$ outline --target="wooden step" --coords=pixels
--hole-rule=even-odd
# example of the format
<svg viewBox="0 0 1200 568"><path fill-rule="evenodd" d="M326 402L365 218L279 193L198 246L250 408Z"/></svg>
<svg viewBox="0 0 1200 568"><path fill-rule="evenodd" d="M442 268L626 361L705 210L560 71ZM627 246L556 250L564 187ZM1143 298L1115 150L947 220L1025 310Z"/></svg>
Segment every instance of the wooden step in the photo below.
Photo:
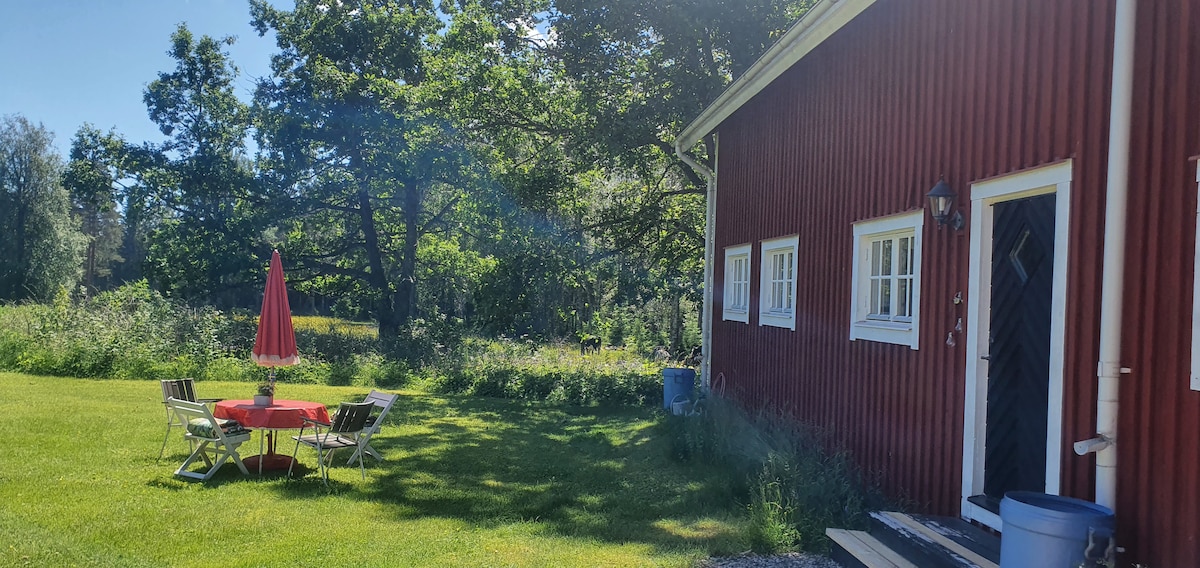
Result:
<svg viewBox="0 0 1200 568"><path fill-rule="evenodd" d="M831 558L846 568L919 568L866 532L831 528L827 528L826 533L832 542L831 551Z"/></svg>
<svg viewBox="0 0 1200 568"><path fill-rule="evenodd" d="M894 512L872 512L871 534L878 540L920 566L932 568L998 568L999 556L999 538L989 534L958 519L910 515Z"/></svg>

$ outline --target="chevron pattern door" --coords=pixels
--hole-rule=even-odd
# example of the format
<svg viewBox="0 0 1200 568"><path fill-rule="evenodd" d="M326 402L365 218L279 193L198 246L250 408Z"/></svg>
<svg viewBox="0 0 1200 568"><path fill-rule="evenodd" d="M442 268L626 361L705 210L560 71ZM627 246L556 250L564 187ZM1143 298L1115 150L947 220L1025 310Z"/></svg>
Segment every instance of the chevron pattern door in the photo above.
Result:
<svg viewBox="0 0 1200 568"><path fill-rule="evenodd" d="M990 326L984 476L984 494L991 500L1001 500L1005 492L1015 490L1044 491L1046 475L1047 420L1054 244L1055 194L996 203L994 213Z"/></svg>

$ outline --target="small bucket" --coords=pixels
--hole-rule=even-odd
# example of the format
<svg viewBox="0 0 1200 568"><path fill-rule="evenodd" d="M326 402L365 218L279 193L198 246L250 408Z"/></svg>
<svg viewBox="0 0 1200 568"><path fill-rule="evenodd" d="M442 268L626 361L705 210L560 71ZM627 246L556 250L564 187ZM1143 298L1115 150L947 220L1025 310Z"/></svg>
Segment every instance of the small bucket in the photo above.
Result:
<svg viewBox="0 0 1200 568"><path fill-rule="evenodd" d="M677 416L689 414L691 409L691 403L689 399L683 395L676 395L670 405L672 414Z"/></svg>

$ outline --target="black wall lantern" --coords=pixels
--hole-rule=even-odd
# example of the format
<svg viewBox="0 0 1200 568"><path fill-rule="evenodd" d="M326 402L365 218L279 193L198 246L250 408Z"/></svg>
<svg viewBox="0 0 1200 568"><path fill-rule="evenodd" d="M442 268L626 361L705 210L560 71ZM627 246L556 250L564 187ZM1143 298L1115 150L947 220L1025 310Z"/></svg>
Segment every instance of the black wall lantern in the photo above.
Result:
<svg viewBox="0 0 1200 568"><path fill-rule="evenodd" d="M927 194L932 215L939 227L949 224L954 230L961 230L965 224L964 219L959 211L954 210L955 192L942 178Z"/></svg>

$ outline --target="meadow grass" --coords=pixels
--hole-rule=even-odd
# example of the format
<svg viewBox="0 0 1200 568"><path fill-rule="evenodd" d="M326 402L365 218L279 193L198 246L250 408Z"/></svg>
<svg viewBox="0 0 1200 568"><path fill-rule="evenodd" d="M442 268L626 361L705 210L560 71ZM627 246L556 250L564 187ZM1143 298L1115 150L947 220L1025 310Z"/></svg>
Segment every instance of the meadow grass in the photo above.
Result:
<svg viewBox="0 0 1200 568"><path fill-rule="evenodd" d="M431 395L405 390L374 444L387 459L381 463L368 460L366 482L355 467L337 464L326 489L315 472L315 453L302 447L298 459L310 469L301 478L243 476L230 464L206 484L173 476L189 448L175 429L162 461L155 460L166 425L157 383L146 381L94 380L0 373L0 437L8 441L0 456L0 566L323 566L340 561L373 566L686 566L710 554L731 554L749 548L745 511L729 499L725 476L706 464L682 464L672 458L671 434L662 415L648 408L551 406L520 401ZM327 403L362 399L365 388L282 383L276 396ZM198 394L205 397L249 398L251 384L199 381ZM243 457L257 453L258 435L240 449Z"/></svg>
<svg viewBox="0 0 1200 568"><path fill-rule="evenodd" d="M375 338L377 334L377 326L370 322L355 322L333 317L319 316L304 316L292 315L293 328L297 331L310 331L318 333L336 333L358 337ZM257 318L254 323L257 324Z"/></svg>

